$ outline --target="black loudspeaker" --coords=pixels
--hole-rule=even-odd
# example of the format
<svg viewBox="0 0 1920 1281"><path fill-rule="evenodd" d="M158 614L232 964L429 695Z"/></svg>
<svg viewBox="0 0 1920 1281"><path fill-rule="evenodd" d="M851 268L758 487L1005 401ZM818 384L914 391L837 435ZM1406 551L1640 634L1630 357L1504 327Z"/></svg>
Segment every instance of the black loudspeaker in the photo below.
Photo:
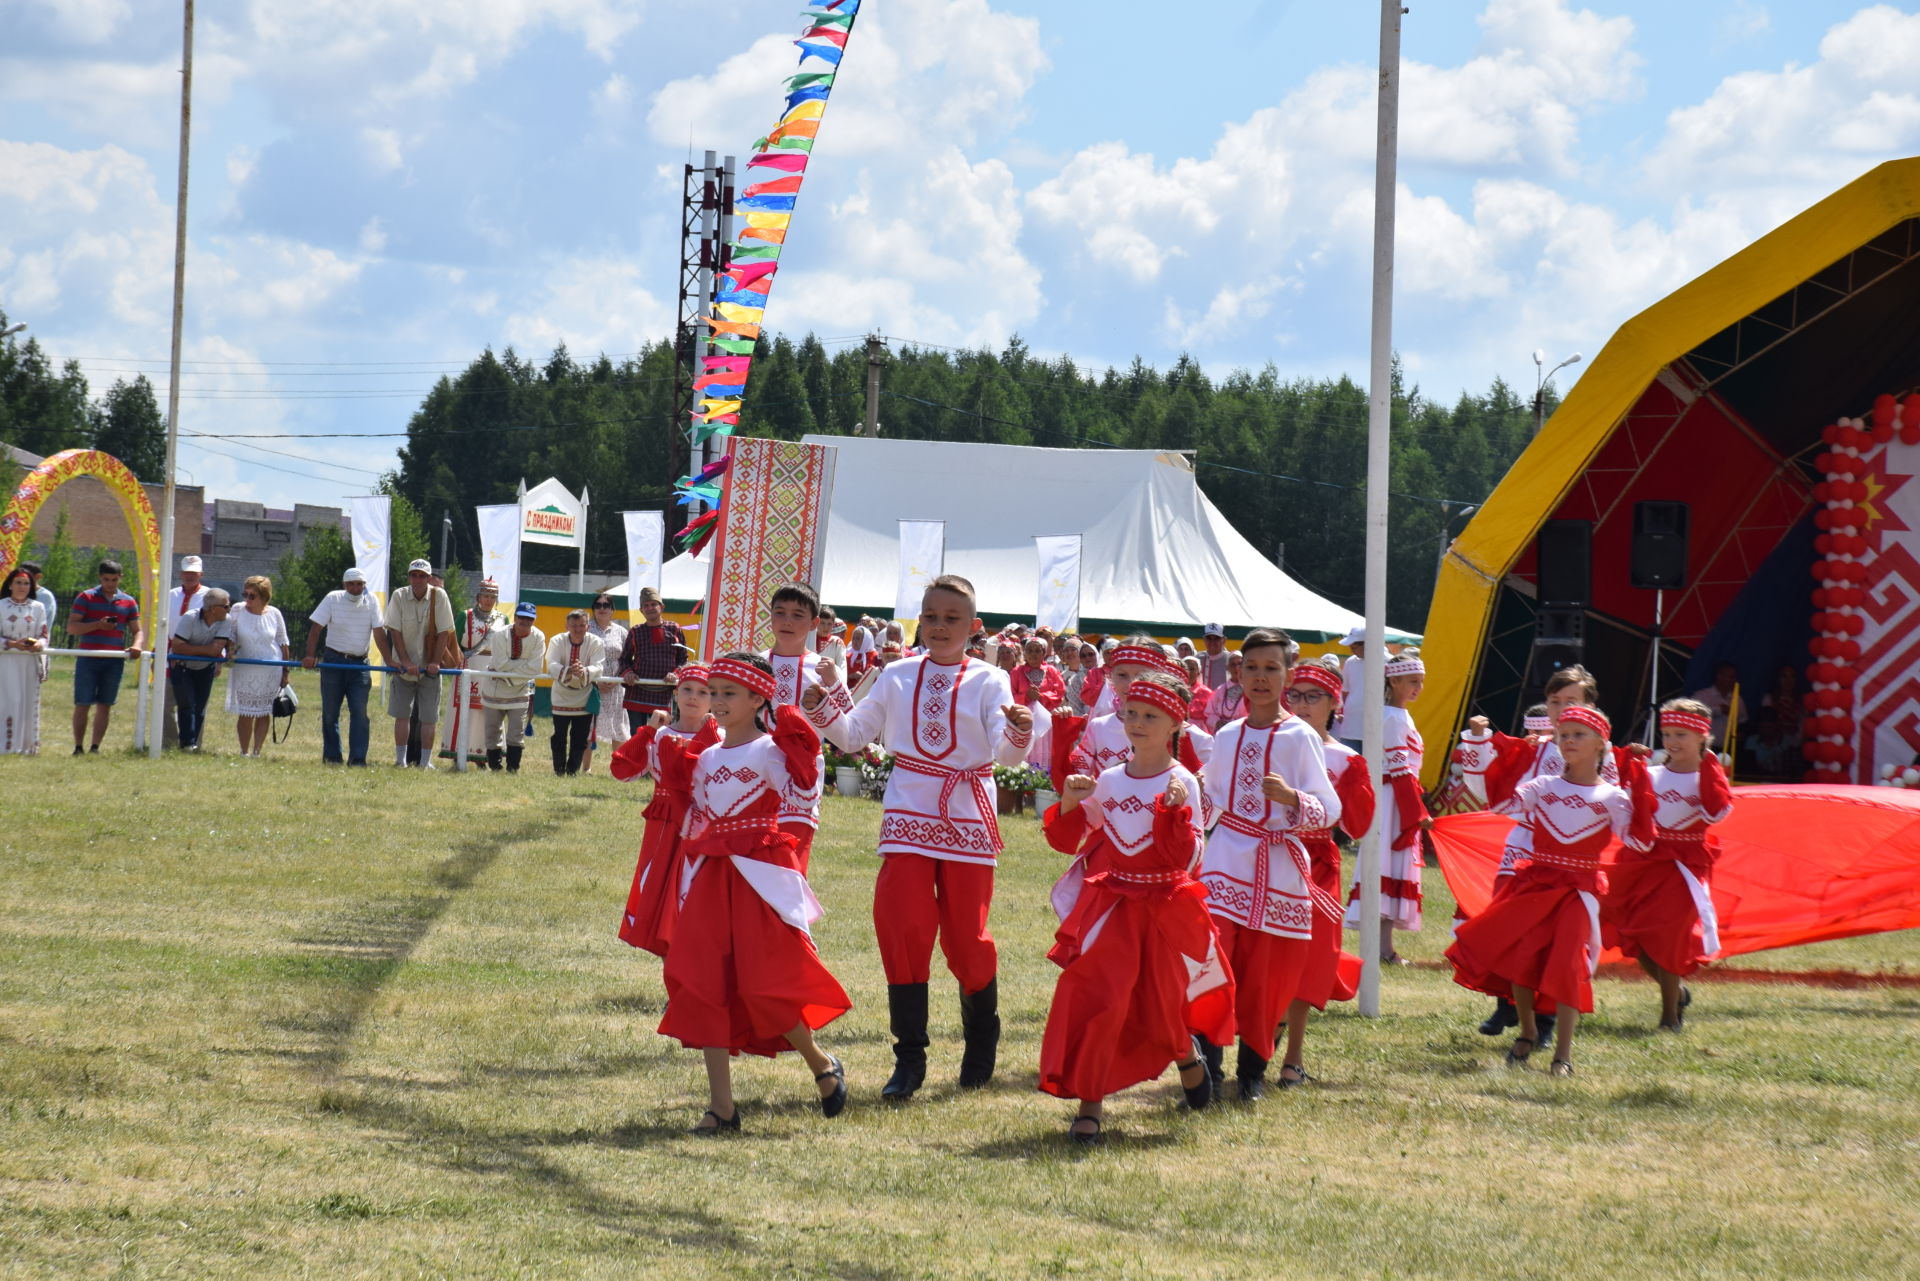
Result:
<svg viewBox="0 0 1920 1281"><path fill-rule="evenodd" d="M1630 578L1633 587L1648 589L1677 589L1686 586L1689 539L1690 509L1684 501L1639 501L1634 506L1632 550Z"/></svg>
<svg viewBox="0 0 1920 1281"><path fill-rule="evenodd" d="M1584 520L1553 520L1544 523L1537 540L1537 600L1540 607L1560 607L1583 609L1590 602L1591 574L1590 557L1592 522Z"/></svg>

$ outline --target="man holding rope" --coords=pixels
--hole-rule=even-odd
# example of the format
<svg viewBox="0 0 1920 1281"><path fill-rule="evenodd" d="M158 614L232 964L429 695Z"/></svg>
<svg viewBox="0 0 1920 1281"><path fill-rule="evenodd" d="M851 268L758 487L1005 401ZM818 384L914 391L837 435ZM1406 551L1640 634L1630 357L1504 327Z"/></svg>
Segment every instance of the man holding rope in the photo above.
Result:
<svg viewBox="0 0 1920 1281"><path fill-rule="evenodd" d="M342 574L342 587L327 594L311 614L303 666L312 670L318 660L330 664L367 664L375 631L383 622L378 603L366 589L366 575L360 568L349 568ZM347 704L349 725L346 764L365 767L370 735L367 702L371 684L370 671L354 672L331 667L321 670L321 726L323 738L323 762L337 764L343 760L337 719L343 698Z"/></svg>

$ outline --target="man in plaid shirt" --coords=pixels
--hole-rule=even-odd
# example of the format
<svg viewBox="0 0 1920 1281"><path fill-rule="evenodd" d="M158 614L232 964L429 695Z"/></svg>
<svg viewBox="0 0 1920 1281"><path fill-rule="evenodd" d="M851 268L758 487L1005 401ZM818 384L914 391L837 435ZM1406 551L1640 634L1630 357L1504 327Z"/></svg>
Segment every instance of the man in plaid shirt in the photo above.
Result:
<svg viewBox="0 0 1920 1281"><path fill-rule="evenodd" d="M625 690L623 701L631 726L637 731L655 711L668 709L672 689L664 684L639 684L640 681L662 681L686 662L690 652L680 625L665 619L663 603L657 591L644 587L640 594L640 608L644 619L629 630L618 660L618 674Z"/></svg>

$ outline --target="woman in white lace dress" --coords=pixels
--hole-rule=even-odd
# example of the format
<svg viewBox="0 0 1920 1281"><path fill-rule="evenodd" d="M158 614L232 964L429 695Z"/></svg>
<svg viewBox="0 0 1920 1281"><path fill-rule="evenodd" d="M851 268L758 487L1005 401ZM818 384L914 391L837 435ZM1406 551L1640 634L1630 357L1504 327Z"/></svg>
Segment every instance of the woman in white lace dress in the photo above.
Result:
<svg viewBox="0 0 1920 1281"><path fill-rule="evenodd" d="M272 703L289 679L289 668L235 664L230 668L225 709L237 715L236 728L242 755L259 756L270 732ZM281 611L271 606L272 584L266 576L256 575L244 580L244 606L229 615L235 630L233 658L291 660L289 636Z"/></svg>
<svg viewBox="0 0 1920 1281"><path fill-rule="evenodd" d="M48 624L45 606L35 598L33 577L27 570L16 567L9 575L0 596L0 754L37 754L39 745L40 688L43 674L39 652L45 648Z"/></svg>

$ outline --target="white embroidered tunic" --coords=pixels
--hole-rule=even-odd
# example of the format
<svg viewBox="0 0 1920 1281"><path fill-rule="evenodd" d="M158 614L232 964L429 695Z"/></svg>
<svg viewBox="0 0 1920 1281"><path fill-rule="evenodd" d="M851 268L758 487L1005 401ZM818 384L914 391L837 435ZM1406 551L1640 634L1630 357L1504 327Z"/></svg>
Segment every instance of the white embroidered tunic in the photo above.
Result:
<svg viewBox="0 0 1920 1281"><path fill-rule="evenodd" d="M1339 820L1342 808L1327 772L1320 737L1304 722L1285 713L1272 727L1252 728L1243 720L1227 724L1215 739L1202 779L1211 813L1211 825L1199 878L1208 887L1210 912L1244 927L1287 938L1311 938L1313 910L1307 851L1295 831L1330 827ZM1267 774L1278 774L1300 795L1296 806L1279 806L1265 797L1262 785Z"/></svg>

